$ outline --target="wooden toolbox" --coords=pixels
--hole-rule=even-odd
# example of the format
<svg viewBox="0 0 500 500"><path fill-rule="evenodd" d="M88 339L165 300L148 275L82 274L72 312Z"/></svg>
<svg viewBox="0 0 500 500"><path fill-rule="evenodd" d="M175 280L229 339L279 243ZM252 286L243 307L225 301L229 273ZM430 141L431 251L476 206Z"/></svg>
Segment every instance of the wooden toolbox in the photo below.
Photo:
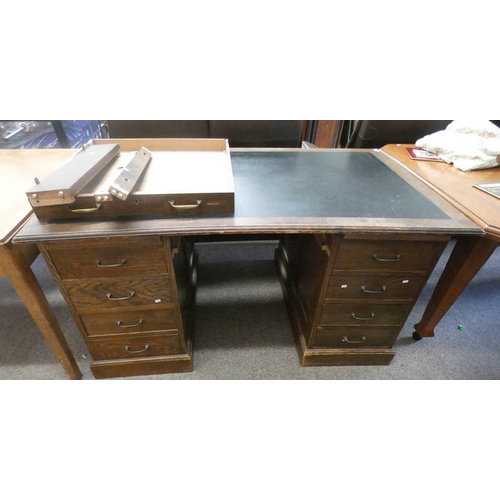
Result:
<svg viewBox="0 0 500 500"><path fill-rule="evenodd" d="M81 218L92 219L140 216L185 216L234 214L234 186L230 154L227 140L221 139L97 139L78 152L66 163L48 177L42 180L26 193L36 216L42 222Z"/></svg>

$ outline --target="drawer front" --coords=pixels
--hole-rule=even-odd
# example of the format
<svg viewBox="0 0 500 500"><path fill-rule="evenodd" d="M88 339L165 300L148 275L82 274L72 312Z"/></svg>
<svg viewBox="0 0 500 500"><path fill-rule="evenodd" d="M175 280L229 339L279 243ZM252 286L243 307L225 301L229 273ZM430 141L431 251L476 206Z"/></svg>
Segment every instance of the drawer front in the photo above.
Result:
<svg viewBox="0 0 500 500"><path fill-rule="evenodd" d="M359 303L337 304L331 304L325 303L323 309L320 324L324 326L329 325L337 325L363 327L367 327L377 325L388 325L397 326L401 324L406 318L410 308L409 304Z"/></svg>
<svg viewBox="0 0 500 500"><path fill-rule="evenodd" d="M53 248L48 251L62 279L82 279L115 277L129 275L151 275L168 273L164 249L160 239L154 239L147 243L135 245L120 245L116 243L111 245L71 247L65 248Z"/></svg>
<svg viewBox="0 0 500 500"><path fill-rule="evenodd" d="M234 192L223 193L167 194L155 194L130 196L126 200L122 200L117 203L102 203L98 211L86 213L76 213L69 210L67 205L55 205L35 208L35 213L40 220L70 219L100 219L108 217L140 216L163 215L185 215L193 216L210 213L234 213ZM95 208L95 202L93 196L77 197L76 202L71 205L71 209L87 210Z"/></svg>
<svg viewBox="0 0 500 500"><path fill-rule="evenodd" d="M405 272L420 272L426 274L434 263L437 255L441 254L442 244L434 242L404 241L394 240L383 241L373 240L344 240L341 245L334 264L335 270L386 272L390 273Z"/></svg>
<svg viewBox="0 0 500 500"><path fill-rule="evenodd" d="M120 335L110 340L92 340L87 343L90 352L94 360L119 359L181 354L182 350L178 334L169 332L164 332L160 335Z"/></svg>
<svg viewBox="0 0 500 500"><path fill-rule="evenodd" d="M133 311L124 310L97 314L86 314L79 316L84 325L89 338L105 335L156 331L165 330L178 329L177 321L173 307L166 309L153 309Z"/></svg>
<svg viewBox="0 0 500 500"><path fill-rule="evenodd" d="M318 328L314 340L313 347L320 348L349 348L347 349L380 346L390 347L399 333L399 328L390 327L388 328L361 327L357 328L353 327L337 327L333 328Z"/></svg>
<svg viewBox="0 0 500 500"><path fill-rule="evenodd" d="M87 280L69 280L64 283L65 287L76 310L80 313L95 311L117 310L125 308L150 308L154 306L161 307L165 304L172 303L173 300L169 276L165 274L157 276L136 276L120 278L110 278Z"/></svg>
<svg viewBox="0 0 500 500"><path fill-rule="evenodd" d="M424 283L424 278L403 275L395 276L387 276L357 275L348 274L340 275L334 273L330 279L327 290L326 299L339 300L351 300L355 299L366 300L374 299L387 300L412 301L419 293Z"/></svg>

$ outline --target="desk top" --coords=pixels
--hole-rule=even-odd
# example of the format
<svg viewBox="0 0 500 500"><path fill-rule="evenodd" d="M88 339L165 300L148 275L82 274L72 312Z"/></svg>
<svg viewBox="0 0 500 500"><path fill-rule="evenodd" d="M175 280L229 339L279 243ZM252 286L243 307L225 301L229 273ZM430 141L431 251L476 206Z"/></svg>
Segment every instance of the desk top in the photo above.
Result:
<svg viewBox="0 0 500 500"><path fill-rule="evenodd" d="M251 233L350 232L437 234L482 234L481 230L460 212L449 205L399 163L380 151L333 149L231 149L231 153L235 190L235 213L222 216L128 218L124 220L88 221L84 220L43 224L33 217L15 237L15 242L33 242L57 239L74 239L104 236L159 234L167 235Z"/></svg>
<svg viewBox="0 0 500 500"><path fill-rule="evenodd" d="M474 187L474 184L500 182L500 167L488 169L465 172L455 168L450 164L442 162L411 160L404 148L412 145L399 145L393 144L384 146L381 150L396 160L420 179L427 185L473 221L484 230L485 234L496 241L500 242L500 200Z"/></svg>
<svg viewBox="0 0 500 500"><path fill-rule="evenodd" d="M63 163L76 154L77 150L63 149L1 149L0 154L0 245L8 243L17 230L30 216L32 209L25 192L35 184L34 177L41 179L60 167Z"/></svg>

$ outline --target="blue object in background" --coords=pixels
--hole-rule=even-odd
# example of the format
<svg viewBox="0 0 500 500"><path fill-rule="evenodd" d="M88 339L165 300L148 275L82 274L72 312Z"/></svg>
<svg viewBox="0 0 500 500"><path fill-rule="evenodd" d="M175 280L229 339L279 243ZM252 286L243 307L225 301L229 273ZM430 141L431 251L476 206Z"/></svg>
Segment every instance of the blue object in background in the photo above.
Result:
<svg viewBox="0 0 500 500"><path fill-rule="evenodd" d="M68 120L64 121L61 121L62 126L69 142L69 147L76 148L81 147L89 141L89 140L102 137L99 121L95 120L90 121L78 120Z"/></svg>
<svg viewBox="0 0 500 500"><path fill-rule="evenodd" d="M38 149L53 148L80 148L90 140L96 138L102 138L102 132L99 120L76 120L42 121L25 120L23 121L0 121L0 149Z"/></svg>

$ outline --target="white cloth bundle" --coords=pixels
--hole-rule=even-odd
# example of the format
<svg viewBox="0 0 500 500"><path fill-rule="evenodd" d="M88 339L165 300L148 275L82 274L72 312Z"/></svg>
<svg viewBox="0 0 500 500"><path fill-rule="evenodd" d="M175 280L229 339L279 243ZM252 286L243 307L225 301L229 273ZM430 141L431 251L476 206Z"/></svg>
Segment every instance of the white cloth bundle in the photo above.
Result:
<svg viewBox="0 0 500 500"><path fill-rule="evenodd" d="M500 164L500 128L489 121L460 121L456 120L449 124L446 129L423 137L414 144L419 147L439 156L443 160L453 165L463 171L468 171L495 167Z"/></svg>

